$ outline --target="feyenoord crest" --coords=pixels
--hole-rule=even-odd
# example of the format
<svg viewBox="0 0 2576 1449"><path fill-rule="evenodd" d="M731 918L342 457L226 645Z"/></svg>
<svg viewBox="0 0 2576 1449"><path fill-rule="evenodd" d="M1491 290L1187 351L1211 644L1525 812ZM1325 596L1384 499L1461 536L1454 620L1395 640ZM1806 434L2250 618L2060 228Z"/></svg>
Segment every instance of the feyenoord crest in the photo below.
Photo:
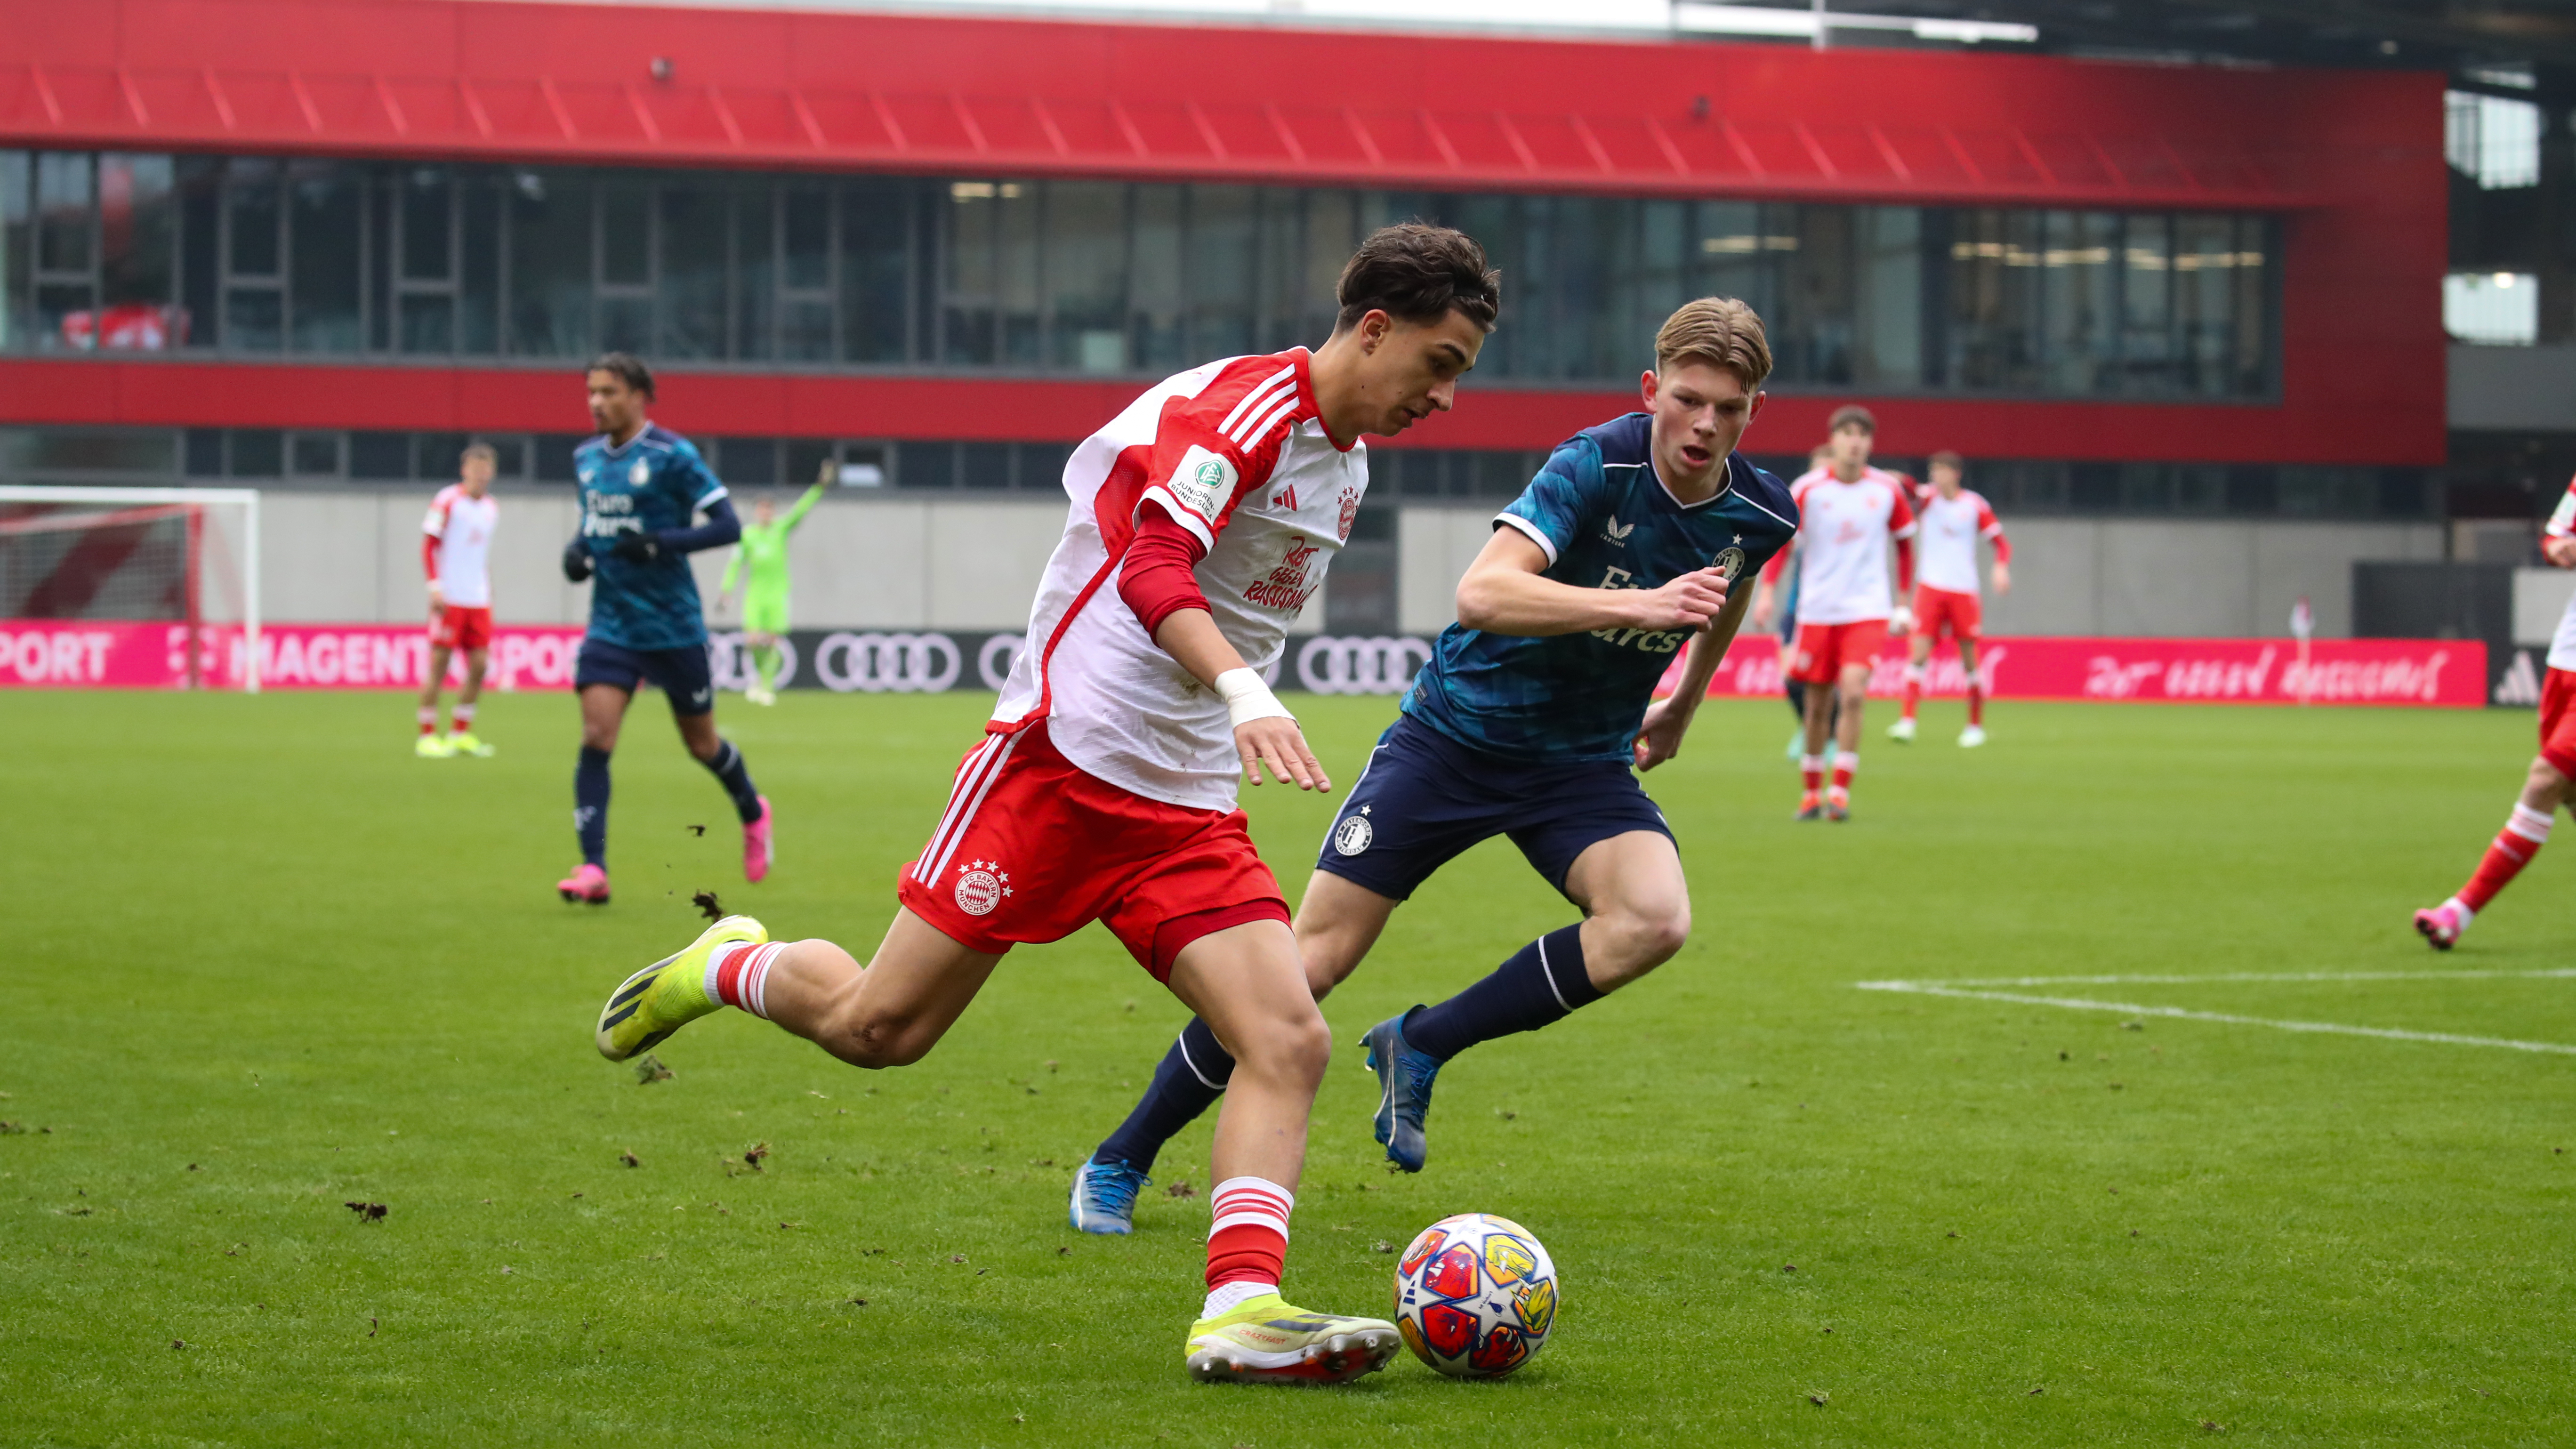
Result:
<svg viewBox="0 0 2576 1449"><path fill-rule="evenodd" d="M650 465L640 456L631 465L628 475L631 485L641 487L648 483L650 478Z"/></svg>
<svg viewBox="0 0 2576 1449"><path fill-rule="evenodd" d="M1356 856L1366 851L1373 842L1373 827L1364 814L1354 814L1344 818L1335 828L1332 839L1335 850L1344 857Z"/></svg>
<svg viewBox="0 0 2576 1449"><path fill-rule="evenodd" d="M1730 546L1719 551L1712 560L1712 566L1731 582L1739 577L1746 564L1746 556L1742 548Z"/></svg>
<svg viewBox="0 0 2576 1449"><path fill-rule="evenodd" d="M992 913L1010 892L1007 873L999 871L997 862L971 861L960 867L961 873L954 890L954 898L959 908L970 915L980 917Z"/></svg>

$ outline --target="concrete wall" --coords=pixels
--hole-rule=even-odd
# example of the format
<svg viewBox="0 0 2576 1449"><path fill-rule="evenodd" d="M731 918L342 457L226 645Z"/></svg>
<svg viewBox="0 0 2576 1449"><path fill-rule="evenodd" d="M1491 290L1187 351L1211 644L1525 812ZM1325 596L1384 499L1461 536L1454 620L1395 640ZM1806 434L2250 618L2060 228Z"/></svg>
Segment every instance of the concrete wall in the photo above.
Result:
<svg viewBox="0 0 2576 1449"><path fill-rule="evenodd" d="M2513 643L2526 646L2544 646L2552 643L2572 597L2576 597L2576 571L2547 568L2517 568L2513 577Z"/></svg>
<svg viewBox="0 0 2576 1449"><path fill-rule="evenodd" d="M2441 560L2443 537L2437 524L2027 519L2006 521L2014 547L2012 594L1988 600L1986 628L1998 634L2155 637L2286 637L2293 603L2302 593L2310 597L2319 637L2348 637L2351 630L2351 563L2364 559ZM1405 509L1400 525L1402 623L1407 633L1433 633L1453 616L1454 583L1488 537L1494 505Z"/></svg>
<svg viewBox="0 0 2576 1449"><path fill-rule="evenodd" d="M2576 431L2576 345L2512 346L2453 344L2448 350L2447 405L2449 427L2460 430L2497 430L2555 432Z"/></svg>

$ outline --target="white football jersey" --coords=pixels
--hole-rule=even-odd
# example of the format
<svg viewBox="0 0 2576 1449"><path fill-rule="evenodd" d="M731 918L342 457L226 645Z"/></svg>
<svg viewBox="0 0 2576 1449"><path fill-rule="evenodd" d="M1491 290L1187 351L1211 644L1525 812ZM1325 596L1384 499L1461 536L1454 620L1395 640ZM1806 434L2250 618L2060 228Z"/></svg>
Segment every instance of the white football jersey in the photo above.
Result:
<svg viewBox="0 0 2576 1449"><path fill-rule="evenodd" d="M1889 619L1892 612L1887 548L1892 539L1910 539L1918 531L1913 512L1897 479L1873 467L1849 484L1822 470L1803 475L1791 489L1799 508L1797 622L1827 625Z"/></svg>
<svg viewBox="0 0 2576 1449"><path fill-rule="evenodd" d="M424 531L437 541L437 581L448 604L460 607L489 608L492 600L489 572L489 553L497 525L498 501L488 493L480 499L469 496L461 485L451 484L437 494L424 521Z"/></svg>
<svg viewBox="0 0 2576 1449"><path fill-rule="evenodd" d="M1254 670L1267 672L1283 655L1287 627L1320 589L1328 566L1348 536L1367 485L1365 448L1337 448L1319 421L1304 348L1280 354L1232 358L1195 368L1155 385L1074 450L1063 476L1072 507L1033 604L1028 639L998 699L992 724L1005 729L1044 717L1054 746L1083 771L1149 799L1189 808L1229 810L1236 805L1240 768L1227 706L1156 644L1118 593L1118 571L1141 504L1150 497L1209 548L1194 574L1220 630Z"/></svg>
<svg viewBox="0 0 2576 1449"><path fill-rule="evenodd" d="M1929 491L1919 506L1918 583L1933 589L1975 595L1981 593L1977 563L1978 542L2001 538L2003 530L1987 501L1972 490L1962 489L1955 498L1944 499L1935 491Z"/></svg>
<svg viewBox="0 0 2576 1449"><path fill-rule="evenodd" d="M2571 596L2546 657L2547 667L2558 670L2576 670L2576 596ZM2576 479L2572 481L2545 524L2544 536L2548 538L2565 538L2576 534Z"/></svg>

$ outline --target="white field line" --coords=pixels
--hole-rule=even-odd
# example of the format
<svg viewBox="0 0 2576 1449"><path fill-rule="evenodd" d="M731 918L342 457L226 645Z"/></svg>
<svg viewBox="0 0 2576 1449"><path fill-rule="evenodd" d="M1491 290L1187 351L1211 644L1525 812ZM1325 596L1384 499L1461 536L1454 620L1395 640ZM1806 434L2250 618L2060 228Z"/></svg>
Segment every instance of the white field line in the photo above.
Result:
<svg viewBox="0 0 2576 1449"><path fill-rule="evenodd" d="M2298 983L2442 979L2563 979L2576 977L2576 969L2539 970L2318 973L2242 973L2196 976L2071 976L1946 980L1891 980L1854 983L1859 989L2011 1003L2265 1027L2296 1032L2351 1035L2405 1041L2505 1048L2527 1052L2576 1055L2576 1045L2344 1024L2275 1019L2173 1007L1987 989L2000 986L2239 983L2252 982Z"/></svg>

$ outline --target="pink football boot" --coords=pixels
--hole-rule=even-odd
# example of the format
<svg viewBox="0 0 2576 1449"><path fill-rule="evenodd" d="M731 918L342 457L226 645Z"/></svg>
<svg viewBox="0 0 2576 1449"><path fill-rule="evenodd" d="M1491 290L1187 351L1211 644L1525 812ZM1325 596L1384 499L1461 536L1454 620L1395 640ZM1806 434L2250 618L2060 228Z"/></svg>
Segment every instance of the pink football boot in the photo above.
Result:
<svg viewBox="0 0 2576 1449"><path fill-rule="evenodd" d="M596 865L584 863L569 878L559 881L556 888L565 902L582 902L594 905L606 904L610 898L610 884L605 871Z"/></svg>
<svg viewBox="0 0 2576 1449"><path fill-rule="evenodd" d="M2467 923L2459 906L2448 900L2438 907L2416 911L2413 925L2434 949L2448 951L2455 945Z"/></svg>
<svg viewBox="0 0 2576 1449"><path fill-rule="evenodd" d="M773 814L770 803L765 796L760 796L760 816L744 825L744 870L746 880L753 883L761 882L770 871L774 855L772 832Z"/></svg>

